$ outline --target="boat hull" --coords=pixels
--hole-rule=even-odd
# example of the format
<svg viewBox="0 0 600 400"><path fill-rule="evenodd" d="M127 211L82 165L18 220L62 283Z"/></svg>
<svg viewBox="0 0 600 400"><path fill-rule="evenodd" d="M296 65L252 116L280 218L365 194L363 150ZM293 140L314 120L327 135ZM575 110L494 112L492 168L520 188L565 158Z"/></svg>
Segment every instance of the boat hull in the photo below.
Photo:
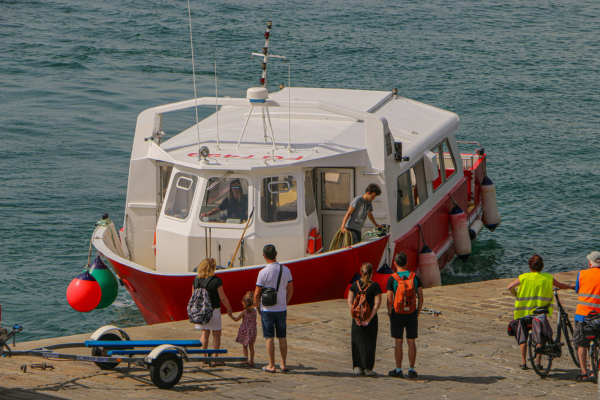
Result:
<svg viewBox="0 0 600 400"><path fill-rule="evenodd" d="M378 267L386 248L387 236L372 241L337 251L284 263L291 271L294 284L294 293L290 304L300 304L344 298L351 284L356 278L362 264L368 262ZM123 260L110 256L106 251L102 253L108 260L123 283L147 323L154 324L188 319L186 307L192 293L194 274L182 274L174 275L162 274L142 267L136 268ZM242 299L246 292L254 291L258 273L263 266L216 271L216 275L222 279L224 292L228 298L234 312L242 310ZM222 307L222 312L227 311Z"/></svg>

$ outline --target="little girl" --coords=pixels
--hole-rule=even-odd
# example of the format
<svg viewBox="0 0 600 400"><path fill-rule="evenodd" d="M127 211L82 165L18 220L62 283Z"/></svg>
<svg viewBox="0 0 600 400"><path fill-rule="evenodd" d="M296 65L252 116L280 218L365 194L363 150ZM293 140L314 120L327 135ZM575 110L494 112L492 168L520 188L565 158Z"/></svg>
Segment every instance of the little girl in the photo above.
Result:
<svg viewBox="0 0 600 400"><path fill-rule="evenodd" d="M257 325L256 318L257 311L254 307L254 292L248 291L242 301L244 309L236 318L232 314L228 315L235 321L238 321L243 318L242 322L239 328L238 335L235 341L242 344L244 355L248 360L244 363L250 366L254 366L254 345L257 335ZM248 349L250 354L248 355Z"/></svg>

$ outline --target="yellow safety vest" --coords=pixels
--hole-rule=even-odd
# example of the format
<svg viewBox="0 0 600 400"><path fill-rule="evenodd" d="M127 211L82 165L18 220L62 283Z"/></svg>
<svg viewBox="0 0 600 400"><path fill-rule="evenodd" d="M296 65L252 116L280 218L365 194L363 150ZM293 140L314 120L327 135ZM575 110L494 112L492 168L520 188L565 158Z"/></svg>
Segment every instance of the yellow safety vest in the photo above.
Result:
<svg viewBox="0 0 600 400"><path fill-rule="evenodd" d="M553 276L546 273L532 272L520 275L519 278L520 283L515 303L514 316L515 319L523 317L532 314L537 307L541 307L548 306L549 312L548 317L552 316L553 308Z"/></svg>

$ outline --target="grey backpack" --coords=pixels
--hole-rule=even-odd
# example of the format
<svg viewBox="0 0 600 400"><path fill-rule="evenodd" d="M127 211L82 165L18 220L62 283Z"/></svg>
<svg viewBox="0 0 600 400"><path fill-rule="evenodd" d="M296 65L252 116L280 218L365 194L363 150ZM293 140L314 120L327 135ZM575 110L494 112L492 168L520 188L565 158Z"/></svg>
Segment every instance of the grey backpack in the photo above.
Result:
<svg viewBox="0 0 600 400"><path fill-rule="evenodd" d="M209 322L213 314L213 309L209 294L206 288L209 282L214 277L212 276L205 281L204 285L194 290L187 307L187 310L190 322L203 325Z"/></svg>

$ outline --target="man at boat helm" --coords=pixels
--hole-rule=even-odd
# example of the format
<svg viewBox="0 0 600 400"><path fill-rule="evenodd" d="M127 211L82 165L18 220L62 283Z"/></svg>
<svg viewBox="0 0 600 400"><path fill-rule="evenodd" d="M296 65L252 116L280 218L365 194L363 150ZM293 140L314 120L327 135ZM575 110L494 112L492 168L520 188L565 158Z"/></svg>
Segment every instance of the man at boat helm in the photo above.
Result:
<svg viewBox="0 0 600 400"><path fill-rule="evenodd" d="M600 313L600 252L594 251L587 256L589 269L580 271L577 277L575 286L575 290L579 295L575 316L575 321L573 342L578 348L578 353L580 364L581 374L577 376L577 380L582 381L597 379L591 375L588 378L587 367L587 355L590 345L590 340L586 338L583 332L583 328L585 325L585 318L590 312L594 311Z"/></svg>
<svg viewBox="0 0 600 400"><path fill-rule="evenodd" d="M365 193L361 196L356 197L352 202L342 222L341 229L342 233L350 232L352 235L354 244L361 242L362 229L367 218L367 216L376 227L382 227L375 220L372 213L373 209L372 202L377 196L381 195L381 188L376 184L371 183L366 189Z"/></svg>
<svg viewBox="0 0 600 400"><path fill-rule="evenodd" d="M535 309L539 307L544 307L548 308L548 318L551 317L553 310L553 287L564 289L572 289L576 286L573 284L569 285L556 281L551 274L541 272L544 266L542 257L535 253L529 260L528 264L531 272L522 274L508 286L508 290L516 297L515 303L514 316L515 320L532 314ZM525 329L519 342L522 361L520 368L524 370L528 368L526 359L527 341L529 332Z"/></svg>

